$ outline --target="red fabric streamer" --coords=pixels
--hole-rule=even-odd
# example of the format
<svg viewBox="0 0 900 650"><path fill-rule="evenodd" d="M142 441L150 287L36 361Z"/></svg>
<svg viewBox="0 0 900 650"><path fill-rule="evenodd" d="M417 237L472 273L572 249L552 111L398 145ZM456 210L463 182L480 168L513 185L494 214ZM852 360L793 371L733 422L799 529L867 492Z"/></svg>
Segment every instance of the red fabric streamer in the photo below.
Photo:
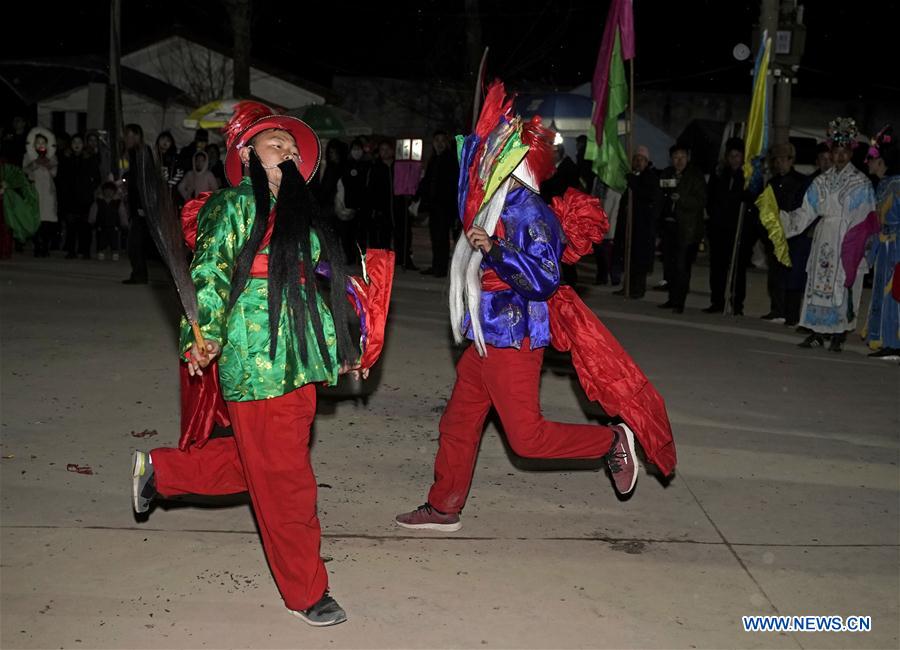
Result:
<svg viewBox="0 0 900 650"><path fill-rule="evenodd" d="M553 197L551 208L559 220L568 242L561 260L568 264L574 264L582 257L592 251L593 244L602 242L609 229L608 218L598 198L589 195L573 188L569 188L562 197Z"/></svg>
<svg viewBox="0 0 900 650"><path fill-rule="evenodd" d="M645 453L647 460L655 464L667 477L674 472L676 461L674 440L663 399L637 365L603 324L569 286L562 286L548 301L552 344L559 351L569 351L580 382L587 396L600 404L609 416L619 416L632 428Z"/></svg>
<svg viewBox="0 0 900 650"><path fill-rule="evenodd" d="M203 447L207 442L215 424L226 427L231 425L225 402L222 396L217 362L213 362L204 370L202 375L189 375L186 361L179 364L181 391L181 435L178 448L185 452L190 446Z"/></svg>
<svg viewBox="0 0 900 650"><path fill-rule="evenodd" d="M196 197L186 202L182 209L181 214L182 229L184 234L184 240L192 252L196 249L196 241L198 225L197 217L202 208L212 194L212 192L202 192Z"/></svg>
<svg viewBox="0 0 900 650"><path fill-rule="evenodd" d="M387 250L370 249L365 253L366 271L370 281L367 285L362 278L354 276L351 280L364 309L367 328L365 346L360 362L361 369L371 368L377 361L383 349L385 338L386 323L390 302L395 264L395 252Z"/></svg>

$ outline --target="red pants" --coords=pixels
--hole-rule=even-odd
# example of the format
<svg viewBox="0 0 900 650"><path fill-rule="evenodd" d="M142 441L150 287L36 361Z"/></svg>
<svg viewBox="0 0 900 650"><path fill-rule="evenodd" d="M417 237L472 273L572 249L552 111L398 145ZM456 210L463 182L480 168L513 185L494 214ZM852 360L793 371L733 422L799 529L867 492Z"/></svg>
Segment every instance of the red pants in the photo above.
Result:
<svg viewBox="0 0 900 650"><path fill-rule="evenodd" d="M321 598L328 585L326 569L320 557L320 526L316 511L317 485L310 462L309 438L316 407L316 393L313 385L308 385L278 398L246 402L226 402L235 437L212 439L202 448L191 448L185 452L170 447L151 451L157 490L164 497L186 494L223 495L249 491L270 569L287 607L293 610L306 609Z"/></svg>
<svg viewBox="0 0 900 650"><path fill-rule="evenodd" d="M439 425L440 436L439 449L435 463L435 481L430 490L428 501L437 510L448 513L459 513L464 506L469 491L485 419L491 406L495 407L501 420L509 445L521 457L554 459L600 458L609 452L614 436L609 426L569 424L548 421L543 418L540 407L539 388L544 349L529 350L529 342L526 338L521 349L488 347L488 355L480 358L473 344L466 350L457 365L457 380Z"/></svg>

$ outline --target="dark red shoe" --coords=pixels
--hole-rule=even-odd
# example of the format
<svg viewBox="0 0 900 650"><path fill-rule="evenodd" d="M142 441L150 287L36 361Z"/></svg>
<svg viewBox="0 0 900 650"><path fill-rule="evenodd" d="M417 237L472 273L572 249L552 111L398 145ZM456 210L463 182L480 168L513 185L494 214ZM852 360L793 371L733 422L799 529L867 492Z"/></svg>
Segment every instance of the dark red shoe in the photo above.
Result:
<svg viewBox="0 0 900 650"><path fill-rule="evenodd" d="M617 436L612 447L606 457L606 462L610 470L616 491L622 496L626 496L634 490L638 475L638 470L635 450L634 435L632 431L626 424L622 423L611 427Z"/></svg>
<svg viewBox="0 0 900 650"><path fill-rule="evenodd" d="M400 526L409 529L421 529L434 530L446 532L453 532L458 531L461 527L461 522L458 514L452 514L442 513L434 509L430 504L426 503L415 510L405 513L396 516L395 521Z"/></svg>

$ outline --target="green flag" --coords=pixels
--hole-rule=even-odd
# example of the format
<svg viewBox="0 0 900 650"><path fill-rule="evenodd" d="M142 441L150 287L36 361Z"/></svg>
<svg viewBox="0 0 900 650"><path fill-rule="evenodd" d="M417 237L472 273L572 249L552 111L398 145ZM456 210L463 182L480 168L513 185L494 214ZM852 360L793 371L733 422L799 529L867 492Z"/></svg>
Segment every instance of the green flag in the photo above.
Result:
<svg viewBox="0 0 900 650"><path fill-rule="evenodd" d="M621 52L620 33L617 29L610 63L608 81L608 96L607 109L603 124L603 134L602 141L598 146L592 129L588 136L588 145L585 157L593 160L593 169L602 182L619 192L623 192L626 187L626 177L629 167L627 155L618 134L618 117L628 108L628 87L626 79L624 63Z"/></svg>

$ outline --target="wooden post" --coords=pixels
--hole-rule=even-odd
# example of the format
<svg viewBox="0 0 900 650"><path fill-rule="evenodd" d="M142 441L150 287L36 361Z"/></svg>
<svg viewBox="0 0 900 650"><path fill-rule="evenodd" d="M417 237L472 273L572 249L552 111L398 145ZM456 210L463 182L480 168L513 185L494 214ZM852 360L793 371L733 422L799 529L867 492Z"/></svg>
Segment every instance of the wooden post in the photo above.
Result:
<svg viewBox="0 0 900 650"><path fill-rule="evenodd" d="M631 281L630 268L632 256L633 211L634 201L632 192L628 191L628 196L625 235L624 284L623 282L624 297L630 298ZM634 154L634 118L635 114L634 107L635 101L634 96L634 57L629 62L630 66L629 93L630 91L629 105L628 160L629 170Z"/></svg>

